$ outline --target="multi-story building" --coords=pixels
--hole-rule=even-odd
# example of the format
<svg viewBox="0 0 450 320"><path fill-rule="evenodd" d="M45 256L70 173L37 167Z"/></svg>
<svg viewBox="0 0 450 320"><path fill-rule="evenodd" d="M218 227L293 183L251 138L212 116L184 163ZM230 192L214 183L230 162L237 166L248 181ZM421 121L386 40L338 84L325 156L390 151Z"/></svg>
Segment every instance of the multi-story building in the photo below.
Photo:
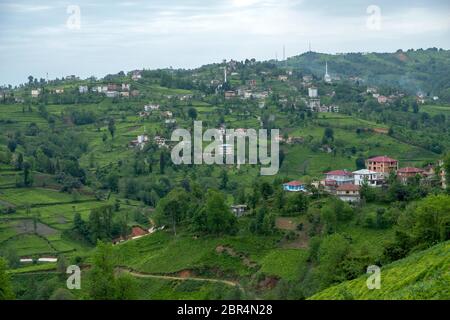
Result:
<svg viewBox="0 0 450 320"><path fill-rule="evenodd" d="M366 169L361 169L363 170L354 171L353 174L354 180L354 184L358 186L363 186L361 185L366 184L369 186L374 187L378 187L382 186L384 182L384 178L383 174L373 171Z"/></svg>
<svg viewBox="0 0 450 320"><path fill-rule="evenodd" d="M407 182L408 178L414 177L418 175L423 176L424 174L424 170L422 169L411 167L404 167L406 168L402 168L398 169L397 173L397 177L400 181L404 183Z"/></svg>
<svg viewBox="0 0 450 320"><path fill-rule="evenodd" d="M374 172L385 174L383 175L388 175L392 172L396 172L398 169L398 161L394 159L390 158L386 156L377 156L379 157L374 157L367 160L366 161L366 168L371 171L376 171Z"/></svg>
<svg viewBox="0 0 450 320"><path fill-rule="evenodd" d="M336 196L341 200L347 202L359 202L360 200L360 187L356 185L350 184L343 184L345 185L338 186L336 189Z"/></svg>
<svg viewBox="0 0 450 320"><path fill-rule="evenodd" d="M326 177L325 181L329 182L334 181L337 186L339 186L345 184L353 184L354 182L353 173L346 170L336 170L325 173Z"/></svg>

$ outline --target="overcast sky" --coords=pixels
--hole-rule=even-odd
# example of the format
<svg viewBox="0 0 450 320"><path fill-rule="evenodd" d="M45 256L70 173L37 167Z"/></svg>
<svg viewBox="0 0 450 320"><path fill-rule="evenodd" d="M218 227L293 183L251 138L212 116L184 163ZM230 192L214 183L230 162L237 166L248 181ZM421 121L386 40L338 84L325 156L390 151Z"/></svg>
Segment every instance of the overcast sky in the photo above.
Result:
<svg viewBox="0 0 450 320"><path fill-rule="evenodd" d="M0 0L0 84L15 84L26 82L29 75L45 78L47 71L50 79L75 74L84 78L93 75L97 76L140 68L178 67L191 68L225 59L236 59L255 58L259 60L282 58L285 44L287 57L307 51L309 41L313 51L332 53L369 51L390 52L400 49L436 47L450 49L450 0L439 1L343 0L190 0L110 1L88 0L59 1L19 0Z"/></svg>

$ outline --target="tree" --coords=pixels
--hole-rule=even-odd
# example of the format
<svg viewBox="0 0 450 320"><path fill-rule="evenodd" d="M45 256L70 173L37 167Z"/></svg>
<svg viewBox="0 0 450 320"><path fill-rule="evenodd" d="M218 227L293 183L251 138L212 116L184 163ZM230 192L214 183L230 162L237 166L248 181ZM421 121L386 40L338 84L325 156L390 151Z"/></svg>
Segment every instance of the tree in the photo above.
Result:
<svg viewBox="0 0 450 320"><path fill-rule="evenodd" d="M332 128L328 127L326 129L325 127L324 136L324 140L327 141L334 141L334 132Z"/></svg>
<svg viewBox="0 0 450 320"><path fill-rule="evenodd" d="M447 191L450 191L450 153L448 153L445 158L443 164L443 168L442 168L444 171L446 176L445 176L447 183Z"/></svg>
<svg viewBox="0 0 450 320"><path fill-rule="evenodd" d="M24 162L23 165L23 180L24 186L26 186L27 187L32 185L32 180L31 171L30 173L31 166L28 162Z"/></svg>
<svg viewBox="0 0 450 320"><path fill-rule="evenodd" d="M293 215L301 214L306 212L308 208L308 199L303 192L298 192L292 195L287 199L285 209L286 213Z"/></svg>
<svg viewBox="0 0 450 320"><path fill-rule="evenodd" d="M427 245L432 245L450 239L450 196L444 195L434 195L422 200L413 213L414 219L414 223L412 229L412 236L417 243L424 243Z"/></svg>
<svg viewBox="0 0 450 320"><path fill-rule="evenodd" d="M227 171L226 170L222 170L220 174L220 189L222 189L222 190L227 188L228 180L229 180Z"/></svg>
<svg viewBox="0 0 450 320"><path fill-rule="evenodd" d="M110 240L112 235L111 230L112 232L112 217L113 211L111 205L101 207L92 209L89 216L88 228L89 232L90 240L92 243L96 243L98 239L99 240Z"/></svg>
<svg viewBox="0 0 450 320"><path fill-rule="evenodd" d="M250 231L257 234L264 235L269 235L273 233L275 229L275 217L274 215L269 213L267 207L263 206L265 207L260 208L255 218L250 225Z"/></svg>
<svg viewBox="0 0 450 320"><path fill-rule="evenodd" d="M278 188L275 193L274 198L275 198L274 201L275 208L281 210L284 208L285 204L285 191L280 188Z"/></svg>
<svg viewBox="0 0 450 320"><path fill-rule="evenodd" d="M7 252L0 252L0 255L4 256L8 264L9 268L16 268L20 266L20 259L15 249L13 248L9 248L5 251Z"/></svg>
<svg viewBox="0 0 450 320"><path fill-rule="evenodd" d="M95 300L113 300L116 296L116 290L114 272L114 264L112 246L101 241L99 241L93 257L92 267L89 274L90 278L89 293L90 297Z"/></svg>
<svg viewBox="0 0 450 320"><path fill-rule="evenodd" d="M416 115L419 111L419 106L417 102L417 101L414 100L412 104L413 113L416 113Z"/></svg>
<svg viewBox="0 0 450 320"><path fill-rule="evenodd" d="M7 146L9 150L13 153L14 153L17 147L17 141L12 139L11 139L7 141L9 142L8 143Z"/></svg>
<svg viewBox="0 0 450 320"><path fill-rule="evenodd" d="M62 255L59 255L57 262L57 272L61 275L59 276L64 277L66 274L67 266L67 262L65 256L61 254Z"/></svg>
<svg viewBox="0 0 450 320"><path fill-rule="evenodd" d="M136 285L131 276L123 275L115 276L114 270L115 258L113 254L112 246L113 245L99 241L93 256L93 260L92 267L89 273L89 294L92 299L97 300L115 300L113 299L125 300L136 299Z"/></svg>
<svg viewBox="0 0 450 320"><path fill-rule="evenodd" d="M273 188L271 184L267 182L262 182L260 186L261 192L261 194L264 200L266 200L274 193Z"/></svg>
<svg viewBox="0 0 450 320"><path fill-rule="evenodd" d="M214 234L220 234L225 233L230 234L235 232L237 220L229 208L222 193L215 190L208 190L206 197L206 201L201 210L197 213L195 221L197 222L196 227L199 230Z"/></svg>
<svg viewBox="0 0 450 320"><path fill-rule="evenodd" d="M195 120L196 119L198 114L197 115L197 110L194 108L192 107L188 109L188 116L193 120Z"/></svg>
<svg viewBox="0 0 450 320"><path fill-rule="evenodd" d="M387 261L391 261L403 258L413 249L420 250L450 239L450 195L431 195L416 204L411 204L406 210L402 212L398 218L397 223L395 237L394 241L390 242L385 246L383 255Z"/></svg>
<svg viewBox="0 0 450 320"><path fill-rule="evenodd" d="M115 122L114 118L111 118L108 123L108 129L112 138L114 138L115 130L116 132Z"/></svg>
<svg viewBox="0 0 450 320"><path fill-rule="evenodd" d="M365 169L366 168L365 165L365 159L361 157L358 157L355 161L355 163L357 170Z"/></svg>
<svg viewBox="0 0 450 320"><path fill-rule="evenodd" d="M160 166L160 174L164 174L165 173L166 161L167 156L165 151L163 149L160 153L160 158L159 162Z"/></svg>
<svg viewBox="0 0 450 320"><path fill-rule="evenodd" d="M133 300L137 299L137 286L135 281L131 275L124 274L119 276L116 279L116 290L115 299L120 300Z"/></svg>
<svg viewBox="0 0 450 320"><path fill-rule="evenodd" d="M49 300L76 300L75 296L67 289L63 288L57 288L49 298Z"/></svg>
<svg viewBox="0 0 450 320"><path fill-rule="evenodd" d="M350 251L350 245L347 239L345 239L341 234L334 234L325 237L321 243L318 252L318 262L319 264L318 269L321 285L324 288L336 282L340 282L346 280L345 274L342 266Z"/></svg>
<svg viewBox="0 0 450 320"><path fill-rule="evenodd" d="M24 161L22 153L18 153L18 155L16 161L15 166L17 170L22 170L23 168L23 163Z"/></svg>
<svg viewBox="0 0 450 320"><path fill-rule="evenodd" d="M12 288L9 275L6 273L7 269L7 263L1 256L0 259L0 300L11 300L15 298L15 295Z"/></svg>
<svg viewBox="0 0 450 320"><path fill-rule="evenodd" d="M168 193L164 198L159 201L156 210L157 218L160 223L166 223L172 225L174 235L176 235L176 226L183 218L187 214L189 201L189 194L182 188L175 188Z"/></svg>
<svg viewBox="0 0 450 320"><path fill-rule="evenodd" d="M325 224L325 229L327 233L332 233L336 231L337 223L337 216L335 210L329 205L325 206L321 209L321 219Z"/></svg>

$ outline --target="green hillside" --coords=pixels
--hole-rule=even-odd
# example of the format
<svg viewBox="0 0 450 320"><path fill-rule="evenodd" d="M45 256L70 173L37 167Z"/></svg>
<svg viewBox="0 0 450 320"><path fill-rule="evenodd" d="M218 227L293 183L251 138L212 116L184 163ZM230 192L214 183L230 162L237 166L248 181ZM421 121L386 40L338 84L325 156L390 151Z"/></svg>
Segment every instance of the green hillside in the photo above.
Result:
<svg viewBox="0 0 450 320"><path fill-rule="evenodd" d="M358 278L329 288L314 295L310 299L314 300L331 299L405 299L450 299L450 242L448 241L424 251L415 253L406 258L387 265L381 269L381 289L369 290L366 285L367 276L362 276Z"/></svg>
<svg viewBox="0 0 450 320"><path fill-rule="evenodd" d="M14 291L18 299L47 299L64 286L65 266L73 264L81 266L88 276L102 266L107 270L87 279L86 284L95 283L102 273L113 279L122 271L133 279L116 278L120 285L136 286L135 296L144 299L224 299L228 297L279 299L306 299L331 286L363 276L368 265L383 265L406 257L417 248L448 240L447 228L450 199L443 188L440 173L450 165L450 105L429 96L419 103L414 91L398 91L398 75L410 67L413 78L420 74L441 88L448 75L422 67L430 58L448 65L448 52L431 50L407 52L410 61L403 64L392 57L399 54L354 54L331 56L312 53L289 59L287 68L272 61L226 61L190 70L164 69L112 74L100 79L32 79L21 87L6 89L0 103L0 252L6 274L12 274ZM170 155L176 143L170 140L175 129L194 130L194 120L202 121L204 129L279 129L279 171L275 176L261 176L261 164L176 164ZM364 169L368 158L384 155L396 159L400 168L416 167L421 174L404 179L394 171L383 177L383 186L373 188L364 185L351 201L328 185L327 171ZM390 98L382 103L368 90L368 83L348 80L354 75L387 81L373 90ZM117 298L117 296L102 296L87 286L77 299ZM430 251L423 267L414 267L418 274L431 263L441 263L439 252ZM325 60L333 74L342 77L329 83L320 78ZM306 192L285 191L285 182L300 181ZM308 91L311 86L317 87L321 108L315 107ZM429 285L437 292L445 293L437 282ZM233 211L235 205L245 209L242 216ZM228 81L223 82L223 69L228 69ZM99 251L109 259L95 259ZM403 284L401 277L393 274L396 283ZM317 77L303 80L311 71ZM431 294L422 298L440 298ZM413 256L402 261L415 261Z"/></svg>
<svg viewBox="0 0 450 320"><path fill-rule="evenodd" d="M423 50L422 49L416 50L398 51L394 53L353 53L334 55L311 52L289 58L287 61L287 66L301 70L305 73L311 73L319 77L323 77L325 70L325 62L328 61L328 70L331 75L337 75L345 77L358 77L372 85L376 85L395 86L414 94L419 91L425 94L437 95L442 99L448 102L450 101L450 51L433 48Z"/></svg>

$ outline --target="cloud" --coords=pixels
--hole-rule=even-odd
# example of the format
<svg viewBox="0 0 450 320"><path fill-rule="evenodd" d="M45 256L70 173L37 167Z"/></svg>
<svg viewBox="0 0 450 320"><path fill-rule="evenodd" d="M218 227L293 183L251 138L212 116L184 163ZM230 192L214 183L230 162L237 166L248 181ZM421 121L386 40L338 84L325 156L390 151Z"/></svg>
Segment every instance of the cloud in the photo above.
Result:
<svg viewBox="0 0 450 320"><path fill-rule="evenodd" d="M2 10L21 13L32 13L42 11L46 11L55 8L54 6L48 5L25 4L15 3L3 3L1 4L0 5L0 10Z"/></svg>
<svg viewBox="0 0 450 320"><path fill-rule="evenodd" d="M131 65L135 67L162 67L171 65L183 67L192 67L226 58L244 59L250 57L261 59L274 58L276 50L281 57L281 48L285 43L289 54L298 54L308 49L308 41L312 42L313 50L328 52L361 51L393 51L399 48L423 47L427 46L450 47L450 29L448 12L440 1L429 1L428 5L399 1L394 4L383 0L378 0L382 17L381 30L368 30L366 26L367 14L366 10L371 1L348 1L336 3L327 1L275 0L219 0L206 2L202 0L153 0L149 2L134 0L123 2L105 2L97 0L76 0L81 9L81 30L69 30L66 26L67 17L66 7L73 2L64 0L57 1L41 0L38 5L28 1L1 3L0 11L0 84L15 76L25 78L15 69L24 70L29 67L28 73L43 69L59 74L92 73L107 70L113 72ZM66 60L81 58L83 63L66 64ZM30 63L34 59L40 63Z"/></svg>

